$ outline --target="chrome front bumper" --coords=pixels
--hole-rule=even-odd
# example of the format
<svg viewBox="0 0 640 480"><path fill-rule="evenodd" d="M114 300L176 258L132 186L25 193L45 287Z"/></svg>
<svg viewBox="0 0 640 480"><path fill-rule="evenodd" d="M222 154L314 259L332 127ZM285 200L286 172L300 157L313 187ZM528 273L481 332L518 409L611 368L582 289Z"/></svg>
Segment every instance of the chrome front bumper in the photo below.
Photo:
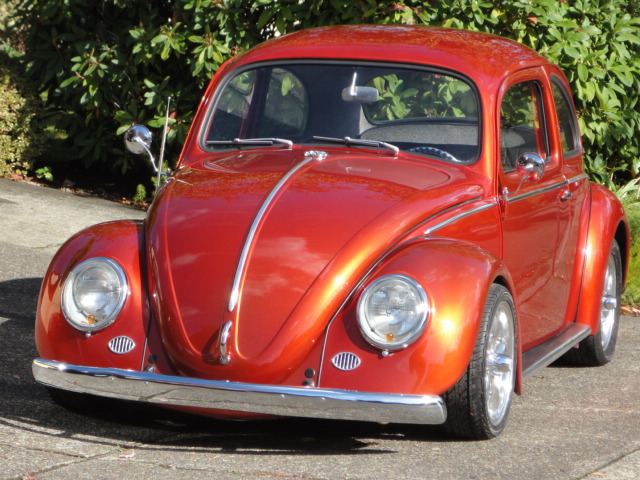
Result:
<svg viewBox="0 0 640 480"><path fill-rule="evenodd" d="M50 387L119 399L152 403L162 405L183 406L283 416L379 422L418 424L442 424L446 418L446 409L441 396L429 396L375 393L308 387L295 387L274 385L252 384L189 378L110 368L100 368L72 365L37 358L32 365L33 374L37 382Z"/></svg>

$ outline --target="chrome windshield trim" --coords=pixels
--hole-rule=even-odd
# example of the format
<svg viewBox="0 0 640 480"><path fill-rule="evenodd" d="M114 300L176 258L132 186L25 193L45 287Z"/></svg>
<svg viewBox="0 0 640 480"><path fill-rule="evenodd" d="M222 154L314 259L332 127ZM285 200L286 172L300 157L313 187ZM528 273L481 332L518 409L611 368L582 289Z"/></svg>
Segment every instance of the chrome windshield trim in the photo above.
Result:
<svg viewBox="0 0 640 480"><path fill-rule="evenodd" d="M311 163L322 161L327 156L305 155L305 159L289 170L277 183L263 202L255 217L247 234L237 267L230 296L228 307L229 312L233 311L238 303L240 286L244 272L249 253L253 245L256 233L267 211L277 195L287 183L292 176L307 165Z"/></svg>
<svg viewBox="0 0 640 480"><path fill-rule="evenodd" d="M449 225L461 219L474 214L481 212L490 208L497 205L497 202L491 200L490 202L463 212L452 217L428 228L424 231L424 235L428 235L439 229Z"/></svg>
<svg viewBox="0 0 640 480"><path fill-rule="evenodd" d="M442 424L446 418L446 409L442 397L431 395L406 395L350 391L346 390L243 383L189 378L110 368L101 368L72 365L44 359L35 359L32 365L33 374L37 382L47 386L77 392L125 400L151 403L160 405L193 407L295 417L419 424Z"/></svg>

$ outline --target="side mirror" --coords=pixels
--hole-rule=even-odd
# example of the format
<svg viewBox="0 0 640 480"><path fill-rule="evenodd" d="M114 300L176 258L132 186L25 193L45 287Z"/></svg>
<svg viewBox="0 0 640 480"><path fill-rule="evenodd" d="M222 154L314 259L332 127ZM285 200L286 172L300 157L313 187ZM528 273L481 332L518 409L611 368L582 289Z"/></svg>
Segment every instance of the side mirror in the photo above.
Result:
<svg viewBox="0 0 640 480"><path fill-rule="evenodd" d="M134 125L127 130L124 135L125 146L130 152L137 155L139 154L146 153L152 166L157 174L156 185L156 191L158 190L162 176L167 173L162 171L162 159L161 157L157 163L151 151L150 147L152 143L152 135L148 128L142 125Z"/></svg>
<svg viewBox="0 0 640 480"><path fill-rule="evenodd" d="M521 177L521 183L527 181L536 181L543 177L545 169L545 162L537 153L524 153L517 159L516 166L516 171Z"/></svg>
<svg viewBox="0 0 640 480"><path fill-rule="evenodd" d="M137 155L146 152L151 158L150 148L152 141L152 135L148 128L142 125L134 125L125 132L125 146L130 152Z"/></svg>

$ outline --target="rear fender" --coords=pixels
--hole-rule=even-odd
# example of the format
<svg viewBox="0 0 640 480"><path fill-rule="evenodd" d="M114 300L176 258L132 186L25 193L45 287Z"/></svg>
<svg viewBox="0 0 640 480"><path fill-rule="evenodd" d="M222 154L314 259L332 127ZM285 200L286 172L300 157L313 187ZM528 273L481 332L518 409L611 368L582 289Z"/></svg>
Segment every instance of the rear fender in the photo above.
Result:
<svg viewBox="0 0 640 480"><path fill-rule="evenodd" d="M444 238L424 238L405 244L391 253L356 289L343 310L332 322L327 333L320 380L322 387L393 393L441 395L452 387L463 374L469 363L476 343L486 299L490 286L497 281L512 290L510 276L498 258L478 246ZM364 288L377 278L390 274L402 274L411 277L423 286L429 299L431 311L425 330L419 339L405 349L387 354L364 340L357 323L357 303ZM332 365L332 359L341 352L355 353L361 360L360 367L345 372Z"/></svg>
<svg viewBox="0 0 640 480"><path fill-rule="evenodd" d="M42 358L80 365L134 369L140 369L149 314L145 283L146 271L144 264L144 235L142 222L128 220L103 223L88 228L71 237L56 253L44 277L39 297L35 328L36 344L39 354ZM70 271L81 262L92 257L107 257L117 262L125 272L129 288L129 294L121 312L113 324L89 335L74 328L67 322L62 311L60 299L63 285ZM108 347L109 341L118 336L127 336L135 341L134 350L124 354L115 354Z"/></svg>
<svg viewBox="0 0 640 480"><path fill-rule="evenodd" d="M623 290L626 281L630 242L629 226L622 205L614 194L602 186L593 184L591 188L591 210L584 249L584 265L581 284L576 323L587 325L591 327L592 334L597 333L600 317L602 294L604 283L604 274L607 268L609 251L613 239L617 239L622 255L623 277Z"/></svg>

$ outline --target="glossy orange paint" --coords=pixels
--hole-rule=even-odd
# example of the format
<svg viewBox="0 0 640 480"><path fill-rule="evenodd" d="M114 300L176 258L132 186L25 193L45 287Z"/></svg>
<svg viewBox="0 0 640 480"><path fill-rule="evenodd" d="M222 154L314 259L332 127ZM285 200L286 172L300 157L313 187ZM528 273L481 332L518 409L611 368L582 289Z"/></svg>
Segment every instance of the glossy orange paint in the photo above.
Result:
<svg viewBox="0 0 640 480"><path fill-rule="evenodd" d="M591 216L585 243L583 244L584 266L576 322L590 326L595 334L597 329L601 308L600 300L604 284L604 272L606 268L611 242L614 238L618 241L623 254L623 263L629 257L629 229L622 205L604 187L597 185L591 185ZM626 264L622 269L626 279Z"/></svg>
<svg viewBox="0 0 640 480"><path fill-rule="evenodd" d="M394 158L330 148L326 159L296 176L274 203L250 256L238 307L232 312L227 311L230 284L244 236L252 217L245 212L256 212L259 203L283 172L273 173L279 164L290 166L300 160L303 149L274 151L267 157L222 154L209 160L204 169L185 169L162 191L159 201L162 207L149 218L149 249L155 304L163 338L173 338L165 347L172 361L182 374L198 376L232 375L245 381L285 381L293 364L297 366L321 338L327 323L369 266L393 244L440 211L444 203L461 204L481 197L484 190L478 176L434 162L416 161L409 156ZM232 364L221 367L215 359L220 328L228 319L233 321L231 342ZM184 238L189 238L189 249L184 248ZM208 219L206 223L197 221L203 216Z"/></svg>
<svg viewBox="0 0 640 480"><path fill-rule="evenodd" d="M370 346L363 338L357 326L357 293L330 325L327 334L320 383L322 387L411 394L442 394L452 387L465 370L475 345L486 295L493 280L499 279L509 286L510 276L499 259L476 245L449 239L433 238L419 238L397 246L369 277L371 279L390 274L406 274L417 280L426 290L431 305L427 328L419 340L406 348L383 356L380 349ZM362 364L356 371L341 371L331 366L331 359L342 351L352 351L362 359ZM357 289L362 290L370 282L366 282Z"/></svg>
<svg viewBox="0 0 640 480"><path fill-rule="evenodd" d="M118 221L95 225L76 234L63 245L52 260L43 280L37 309L35 334L37 348L41 356L72 364L122 368L138 370L142 363L142 356L149 317L146 282L146 268L144 262L144 240L142 223L133 221ZM81 262L91 257L107 257L113 259L124 269L129 288L129 293L119 320L104 329L88 335L73 328L65 319L61 309L60 296L64 282L70 271ZM129 353L122 355L113 354L106 345L113 337L125 335L135 340L136 348Z"/></svg>
<svg viewBox="0 0 640 480"><path fill-rule="evenodd" d="M628 228L621 206L610 192L590 184L583 171L581 149L564 155L550 82L552 78L570 91L561 71L533 52L511 41L478 33L408 26L353 26L308 30L274 39L225 64L217 73L203 98L173 176L159 192L144 223L118 222L96 226L75 235L55 256L43 283L36 326L37 344L41 357L83 365L152 370L158 373L230 381L298 386L313 380L315 386L373 392L441 395L454 385L468 365L475 344L485 300L492 283L502 283L512 294L516 303L518 351L527 350L547 340L574 321L597 328L608 246L601 242L616 237L628 256ZM239 283L238 303L230 306L232 287L247 234L265 198L286 174L303 163L310 146L273 146L213 151L205 146L206 124L219 87L240 67L289 59L367 61L423 65L456 72L473 82L480 98L480 155L476 163L460 165L402 151L395 156L383 151L321 145L326 157L295 172L275 195L255 233ZM365 341L357 325L357 304L361 291L378 277L392 273L409 275L424 287L431 305L429 322L421 337L405 349L386 355ZM122 313L114 324L88 337L69 326L60 310L60 288L68 272L82 260L96 256L110 257L123 266L130 284L130 295ZM528 80L540 84L544 106L536 115L536 124L545 123L549 140L544 176L524 183L521 173L501 170L500 108L503 97L512 85ZM106 350L106 343L116 335L129 335L141 348L120 357ZM363 362L357 370L339 371L330 363L335 354L346 351L356 353ZM220 361L221 330L230 321L229 364Z"/></svg>

